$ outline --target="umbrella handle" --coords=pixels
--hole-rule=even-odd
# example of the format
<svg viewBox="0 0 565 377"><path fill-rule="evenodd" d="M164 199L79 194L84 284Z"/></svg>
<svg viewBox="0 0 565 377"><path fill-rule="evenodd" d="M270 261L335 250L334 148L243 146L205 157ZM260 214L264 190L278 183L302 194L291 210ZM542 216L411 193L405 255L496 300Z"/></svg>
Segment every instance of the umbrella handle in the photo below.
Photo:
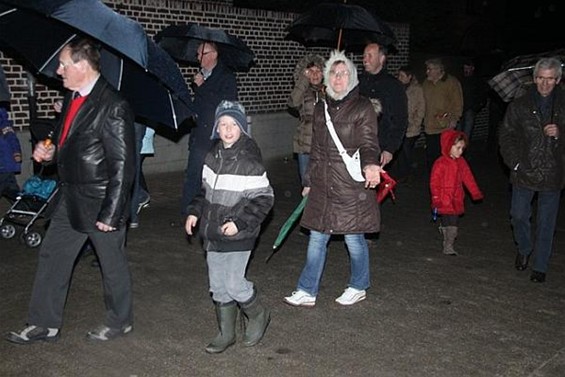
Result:
<svg viewBox="0 0 565 377"><path fill-rule="evenodd" d="M340 28L338 36L337 47L338 52L340 49L341 42L342 38L342 34L343 30L344 29ZM343 0L343 4L346 4L347 2L347 0Z"/></svg>

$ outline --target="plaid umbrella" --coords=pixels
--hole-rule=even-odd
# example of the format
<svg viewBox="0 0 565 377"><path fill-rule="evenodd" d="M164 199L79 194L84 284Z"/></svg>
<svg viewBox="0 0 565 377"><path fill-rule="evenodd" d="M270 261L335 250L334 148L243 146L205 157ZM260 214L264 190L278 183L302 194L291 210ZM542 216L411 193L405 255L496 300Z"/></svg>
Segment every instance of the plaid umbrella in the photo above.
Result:
<svg viewBox="0 0 565 377"><path fill-rule="evenodd" d="M490 86L494 89L505 102L509 102L523 94L528 86L533 84L533 69L536 63L540 58L547 57L556 57L563 61L565 60L565 49L559 49L541 53L517 56L504 63L502 68L502 72L491 78L488 82Z"/></svg>

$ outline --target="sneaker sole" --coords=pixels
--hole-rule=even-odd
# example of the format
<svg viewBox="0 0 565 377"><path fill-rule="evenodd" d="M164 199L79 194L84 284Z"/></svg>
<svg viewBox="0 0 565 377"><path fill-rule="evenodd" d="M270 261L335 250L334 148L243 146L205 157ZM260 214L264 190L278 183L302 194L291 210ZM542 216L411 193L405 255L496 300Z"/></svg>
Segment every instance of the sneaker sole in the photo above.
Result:
<svg viewBox="0 0 565 377"><path fill-rule="evenodd" d="M315 306L315 302L297 303L292 302L284 298L283 300L285 303L294 307L313 307Z"/></svg>
<svg viewBox="0 0 565 377"><path fill-rule="evenodd" d="M96 334L92 333L91 332L87 333L87 339L94 341L109 341L117 338L122 337L132 332L133 328L132 326L127 326L123 331L111 337L101 337Z"/></svg>
<svg viewBox="0 0 565 377"><path fill-rule="evenodd" d="M366 295L364 295L358 298L353 301L345 302L340 301L337 299L334 301L341 305L344 306L348 306L353 305L357 303L366 299Z"/></svg>
<svg viewBox="0 0 565 377"><path fill-rule="evenodd" d="M18 335L12 332L8 334L8 335L5 339L10 342L14 344L23 345L28 345L40 342L45 342L50 343L58 341L59 337L60 337L58 333L56 336L49 337L45 337L27 340L24 339Z"/></svg>

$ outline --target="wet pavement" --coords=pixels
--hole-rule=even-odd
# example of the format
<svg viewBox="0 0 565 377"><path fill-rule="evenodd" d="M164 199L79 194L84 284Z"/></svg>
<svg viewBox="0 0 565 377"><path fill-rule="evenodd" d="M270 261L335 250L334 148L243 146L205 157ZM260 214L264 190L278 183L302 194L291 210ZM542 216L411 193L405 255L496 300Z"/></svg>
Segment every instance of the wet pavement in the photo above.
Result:
<svg viewBox="0 0 565 377"><path fill-rule="evenodd" d="M395 203L387 199L382 208L382 232L371 244L371 286L365 301L347 308L334 302L346 286L349 273L347 256L342 240L332 240L317 305L311 309L287 306L281 299L292 292L304 262L307 238L297 227L269 262L265 263L279 228L300 200L295 161L280 159L267 164L277 203L266 224L248 271L248 278L256 283L264 303L272 309L272 321L261 344L248 349L239 342L222 354L209 355L203 349L216 333L215 313L207 290L206 263L198 242L188 241L179 222L178 207L183 172L147 176L152 199L149 207L141 212L140 227L129 232L128 249L134 285L134 332L106 344L87 341L85 333L100 324L104 315L100 270L90 266L90 256L78 260L65 310L65 321L59 342L19 346L0 340L0 376L264 376L374 376L393 377L436 376L506 376L565 377L565 211L560 211L555 248L545 284L529 282L530 269L520 272L513 268L515 252L508 217L509 185L496 157L478 150L469 160L486 198L481 204L466 202L467 212L461 220L456 257L442 255L437 225L430 220L428 188L420 165L413 179L397 187ZM0 333L23 327L37 259L37 249L29 249L16 238L8 240L0 239ZM0 201L2 213L6 210L6 201Z"/></svg>

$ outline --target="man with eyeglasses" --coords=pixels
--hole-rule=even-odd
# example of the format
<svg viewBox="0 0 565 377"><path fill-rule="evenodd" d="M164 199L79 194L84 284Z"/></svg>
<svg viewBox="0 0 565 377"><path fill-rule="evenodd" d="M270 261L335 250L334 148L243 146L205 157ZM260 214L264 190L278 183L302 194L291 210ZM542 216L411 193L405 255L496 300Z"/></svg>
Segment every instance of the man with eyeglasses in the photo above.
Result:
<svg viewBox="0 0 565 377"><path fill-rule="evenodd" d="M126 224L129 213L129 203L135 171L134 113L125 99L100 74L100 49L96 43L88 39L74 39L60 51L57 73L62 79L64 87L69 90L64 99L59 125L52 140L37 142L32 155L36 163L56 164L60 183L57 198L52 201L53 213L50 219L50 224L39 252L38 264L28 312L27 326L22 330L8 334L7 341L19 344L31 344L41 341L52 342L59 339L63 318L63 312L69 289L75 263L83 245L88 239L95 248L101 268L106 312L104 324L87 334L88 339L95 341L107 341L131 332L133 323L131 277L125 250Z"/></svg>
<svg viewBox="0 0 565 377"><path fill-rule="evenodd" d="M366 45L363 56L363 61L364 71L359 77L359 86L360 94L371 99L377 99L380 103L382 107L381 113L378 120L378 130L381 153L380 158L380 163L383 168L392 161L394 154L400 147L403 141L408 125L408 109L406 93L402 84L392 75L388 71L386 67L386 59L388 51L387 46L376 43L371 43Z"/></svg>
<svg viewBox="0 0 565 377"><path fill-rule="evenodd" d="M197 115L195 127L191 129L188 147L189 153L187 167L185 173L181 203L182 225L188 214L186 210L193 198L200 193L202 170L205 156L215 141L211 139L215 118L215 110L222 100L237 101L237 90L236 77L232 70L222 63L217 46L211 42L205 42L200 44L197 50L197 56L201 69L194 77L192 87L194 95L193 99L194 109Z"/></svg>
<svg viewBox="0 0 565 377"><path fill-rule="evenodd" d="M533 73L534 85L524 94L509 104L499 132L500 153L505 163L510 168L510 179L512 186L512 193L510 213L514 239L517 246L517 252L515 260L515 268L521 272L527 269L530 256L534 254L534 260L530 280L542 284L545 280L550 258L553 248L553 240L562 190L565 186L565 146L563 142L565 122L565 93L559 85L562 75L562 62L555 58L542 58L536 63ZM532 201L537 194L537 206L534 237L532 237Z"/></svg>

